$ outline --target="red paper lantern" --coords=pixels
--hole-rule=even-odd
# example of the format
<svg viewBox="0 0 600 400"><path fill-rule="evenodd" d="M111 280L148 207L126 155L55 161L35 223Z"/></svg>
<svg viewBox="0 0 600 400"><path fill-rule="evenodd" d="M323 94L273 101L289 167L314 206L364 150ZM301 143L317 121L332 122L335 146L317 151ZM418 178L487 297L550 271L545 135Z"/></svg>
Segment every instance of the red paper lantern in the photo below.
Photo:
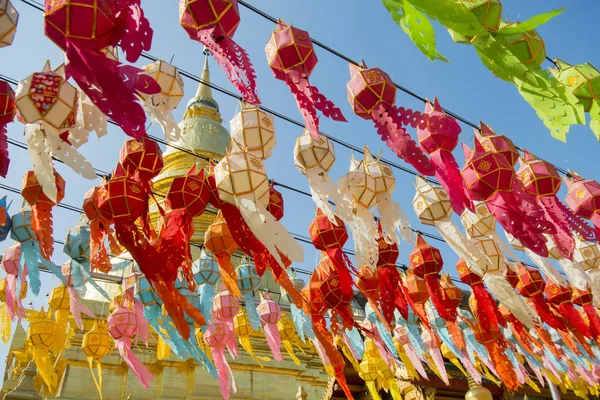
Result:
<svg viewBox="0 0 600 400"><path fill-rule="evenodd" d="M592 337L592 335L589 327L582 318L577 309L573 306L572 302L573 290L567 283L563 286L559 285L549 279L546 284L545 291L546 296L549 302L555 305L559 310L561 315L566 318L569 323L585 337Z"/></svg>
<svg viewBox="0 0 600 400"><path fill-rule="evenodd" d="M536 311L542 320L552 327L558 330L566 330L566 329L562 321L556 317L548 305L547 300L544 296L544 291L546 283L543 278L540 272L536 269L526 267L520 264L517 264L517 271L519 282L517 285L516 290L523 296L531 299L534 305Z"/></svg>
<svg viewBox="0 0 600 400"><path fill-rule="evenodd" d="M171 210L184 210L192 217L200 215L204 212L210 200L210 189L209 185L204 177L204 169L198 175L196 167L193 167L186 175L175 177L172 182L166 197L165 202Z"/></svg>
<svg viewBox="0 0 600 400"><path fill-rule="evenodd" d="M271 185L269 192L269 202L267 206L267 210L272 214L274 218L278 221L282 219L284 215L284 202L283 195L278 191Z"/></svg>
<svg viewBox="0 0 600 400"><path fill-rule="evenodd" d="M162 155L162 151L157 142L146 137L139 139L140 140L132 139L126 141L121 148L120 153L120 163L127 172L132 175L138 173L141 180L145 182L149 181L158 175L161 171L164 165Z"/></svg>
<svg viewBox="0 0 600 400"><path fill-rule="evenodd" d="M503 154L491 152L484 149L481 143L475 138L475 148L474 153L464 145L466 161L462 173L472 200L485 201L488 208L505 230L518 240L524 246L545 258L548 254L543 233L552 232L553 228L545 219L544 211L537 204L535 200L527 197L524 190L518 191L515 172Z"/></svg>
<svg viewBox="0 0 600 400"><path fill-rule="evenodd" d="M237 0L180 0L180 24L186 31L191 39L201 42L210 50L213 56L227 75L230 81L241 94L246 102L250 104L259 105L260 101L256 92L255 72L246 51L237 44L232 38L240 22L239 6Z"/></svg>
<svg viewBox="0 0 600 400"><path fill-rule="evenodd" d="M406 291L396 264L399 254L397 243L388 243L384 238L381 232L381 225L379 235L377 240L378 246L378 253L377 272L379 283L379 291L381 295L380 302L381 309L386 322L391 323L394 318L394 310L397 309L405 320L408 318L408 304Z"/></svg>
<svg viewBox="0 0 600 400"><path fill-rule="evenodd" d="M438 273L442 270L443 262L440 251L436 248L427 244L420 234L417 237L416 245L409 257L410 267L413 274L424 279L432 302L441 317L449 321L454 321L457 315L456 308L450 303L441 287Z"/></svg>
<svg viewBox="0 0 600 400"><path fill-rule="evenodd" d="M452 153L458 143L459 136L461 129L457 121L444 113L437 99L434 99L434 105L428 102L426 103L425 120L425 127L417 127L417 131L420 147L430 155L432 165L435 170L435 175L437 179L449 195L453 209L458 215L462 215L465 208L474 211L473 205L465 188L458 164Z"/></svg>
<svg viewBox="0 0 600 400"><path fill-rule="evenodd" d="M358 269L356 284L357 288L370 300L372 299L375 303L380 300L380 294L379 281L376 270L375 273L368 265L364 265Z"/></svg>
<svg viewBox="0 0 600 400"><path fill-rule="evenodd" d="M28 171L23 178L21 193L22 196L32 208L32 227L36 234L42 255L45 259L50 260L54 247L52 213L52 207L56 206L64 198L65 182L63 178L55 171L53 171L57 190L56 201L51 200L44 192L40 183L38 180L34 171Z"/></svg>
<svg viewBox="0 0 600 400"><path fill-rule="evenodd" d="M592 302L592 296L589 290L581 290L573 286L573 290L572 301L573 303L582 307L588 319L589 323L590 332L592 336L596 341L600 335L600 318L598 315L597 311Z"/></svg>
<svg viewBox="0 0 600 400"><path fill-rule="evenodd" d="M536 158L526 151L523 151L522 167L517 171L517 176L523 184L526 190L530 193L536 196L539 204L545 211L556 230L556 233L552 235L553 242L555 243L558 251L562 257L572 259L575 245L575 241L571 232L574 231L586 240L595 240L595 232L582 220L564 205L560 201L556 196L560 188L561 183L561 179L555 167L551 164L543 160Z"/></svg>
<svg viewBox="0 0 600 400"><path fill-rule="evenodd" d="M573 211L579 217L591 220L596 229L596 240L600 234L600 184L592 180L584 179L571 171L571 179L565 179L568 189L568 193L565 200L566 203Z"/></svg>
<svg viewBox="0 0 600 400"><path fill-rule="evenodd" d="M0 80L0 176L6 178L10 161L9 157L7 137L7 124L12 122L16 113L15 102L15 93L7 81Z"/></svg>
<svg viewBox="0 0 600 400"><path fill-rule="evenodd" d="M351 78L347 85L348 100L355 114L365 119L371 119L375 124L381 138L395 154L417 169L422 175L429 176L434 175L435 171L429 160L402 126L410 124L415 128L418 123L420 127L425 127L426 121L421 113L415 113L411 110L397 108L394 104L396 91L395 85L389 76L379 68L367 68L363 62L360 66L350 65L350 72Z"/></svg>
<svg viewBox="0 0 600 400"><path fill-rule="evenodd" d="M144 74L142 70L130 65L125 67L116 60L107 57L103 50L110 46L120 46L126 54L127 61L134 63L144 50L151 49L152 31L140 5L140 0L106 0L99 2L95 0L61 0L46 2L44 11L45 33L57 46L64 50L69 61L66 65L67 75L71 76L90 99L105 115L109 115L128 135L139 139L146 135L145 127L146 113L138 101L137 93L150 94L160 93L160 85L151 77Z"/></svg>
<svg viewBox="0 0 600 400"><path fill-rule="evenodd" d="M110 179L102 185L98 192L98 208L102 217L111 222L127 225L133 224L147 209L148 196L147 192L139 182L131 178L125 171L122 165L118 164L114 173Z"/></svg>
<svg viewBox="0 0 600 400"><path fill-rule="evenodd" d="M319 138L319 121L315 111L321 111L327 117L337 121L346 121L340 109L319 92L315 86L311 86L308 79L318 61L311 39L308 32L288 25L280 20L277 25L276 30L271 36L266 46L267 59L276 79L283 80L289 86L301 112L307 129L313 138Z"/></svg>
<svg viewBox="0 0 600 400"><path fill-rule="evenodd" d="M476 131L476 135L483 148L488 152L499 154L503 156L511 167L514 167L519 159L519 153L513 142L507 137L501 134L497 134L488 126L481 122L480 125L480 131Z"/></svg>
<svg viewBox="0 0 600 400"><path fill-rule="evenodd" d="M506 266L505 273L505 277L506 279L512 287L516 289L517 286L519 282L519 279L517 273L511 266L507 265Z"/></svg>
<svg viewBox="0 0 600 400"><path fill-rule="evenodd" d="M459 307L462 301L462 293L461 289L456 286L452 281L448 274L441 274L441 286L447 298L451 302L454 307Z"/></svg>

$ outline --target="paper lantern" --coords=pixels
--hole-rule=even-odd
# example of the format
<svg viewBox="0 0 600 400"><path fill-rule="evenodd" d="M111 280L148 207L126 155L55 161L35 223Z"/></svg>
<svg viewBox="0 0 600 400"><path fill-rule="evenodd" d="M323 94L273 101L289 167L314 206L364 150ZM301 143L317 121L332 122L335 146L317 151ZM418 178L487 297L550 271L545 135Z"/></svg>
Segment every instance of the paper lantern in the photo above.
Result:
<svg viewBox="0 0 600 400"><path fill-rule="evenodd" d="M2 269L6 272L7 275L11 275L15 276L19 274L20 266L21 250L20 243L15 243L5 249L2 257L1 264Z"/></svg>
<svg viewBox="0 0 600 400"><path fill-rule="evenodd" d="M574 252L574 256L573 258L575 262L581 264L584 270L596 269L600 268L600 246L595 242L578 240L576 243L576 247Z"/></svg>
<svg viewBox="0 0 600 400"><path fill-rule="evenodd" d="M475 213L466 211L461 216L461 221L468 236L474 239L481 239L489 237L496 229L496 223L497 221L495 217L489 210L487 206L484 202L475 202Z"/></svg>
<svg viewBox="0 0 600 400"><path fill-rule="evenodd" d="M468 9L487 30L493 32L497 32L501 24L502 5L499 0L466 0L461 2L461 4ZM473 37L468 37L456 32L449 28L448 29L450 35L454 42L466 44L471 44L477 36Z"/></svg>
<svg viewBox="0 0 600 400"><path fill-rule="evenodd" d="M376 381L378 377L379 372L375 361L369 358L364 358L360 364L359 371L359 376L364 380L371 396L375 399L379 397L376 385Z"/></svg>
<svg viewBox="0 0 600 400"><path fill-rule="evenodd" d="M589 63L584 63L573 66L557 58L555 62L559 70L550 69L550 71L557 80L565 87L567 91L575 96L586 112L591 112L593 106L597 103L600 96L598 84L598 78L600 75L600 71ZM593 120L597 120L597 118L592 117Z"/></svg>
<svg viewBox="0 0 600 400"><path fill-rule="evenodd" d="M213 361L218 372L218 379L221 394L223 398L228 399L232 389L235 394L237 390L233 374L232 374L228 363L225 357L225 347L233 345L230 342L235 340L232 329L223 321L215 318L208 323L207 329L204 335L204 341L210 348Z"/></svg>
<svg viewBox="0 0 600 400"><path fill-rule="evenodd" d="M64 253L74 260L81 263L86 263L90 261L90 229L87 223L80 223L69 229L65 240L65 244L63 249Z"/></svg>
<svg viewBox="0 0 600 400"><path fill-rule="evenodd" d="M10 0L2 0L0 3L0 48L12 45L16 32L19 17L18 13L12 4Z"/></svg>
<svg viewBox="0 0 600 400"><path fill-rule="evenodd" d="M580 290L573 286L573 291L572 300L573 304L581 306L587 317L589 322L590 333L594 339L598 338L600 334L600 318L598 315L597 311L592 302L592 296L589 290Z"/></svg>
<svg viewBox="0 0 600 400"><path fill-rule="evenodd" d="M438 249L427 244L420 234L417 237L416 245L409 257L411 271L415 275L424 279L428 291L433 304L442 318L449 321L454 321L456 318L456 308L453 308L442 288L440 284L439 275L443 265L441 254Z"/></svg>
<svg viewBox="0 0 600 400"><path fill-rule="evenodd" d="M396 87L392 80L385 72L378 68L367 68L363 62L360 66L350 65L351 80L347 83L348 100L355 114L365 119L370 119L374 122L380 136L395 154L414 167L420 173L425 176L430 176L434 174L434 170L429 160L402 126L406 122L417 127L417 122L422 125L426 122L421 114L405 109L401 116L401 111L394 105L395 101Z"/></svg>
<svg viewBox="0 0 600 400"><path fill-rule="evenodd" d="M377 276L377 272L372 271L369 267L365 265L360 267L357 274L356 286L368 299L376 302L380 299L381 295L379 285L379 280Z"/></svg>
<svg viewBox="0 0 600 400"><path fill-rule="evenodd" d="M67 334L67 324L70 313L70 296L67 287L63 285L60 285L52 289L48 303L50 308L54 310L55 322L56 320L55 339L51 349L55 354L59 354L64 348L66 344Z"/></svg>
<svg viewBox="0 0 600 400"><path fill-rule="evenodd" d="M282 219L284 215L284 202L283 195L278 191L271 185L269 192L269 202L267 206L267 210L272 214L274 218L278 221Z"/></svg>
<svg viewBox="0 0 600 400"><path fill-rule="evenodd" d="M218 264L216 260L211 253L202 248L199 259L193 263L194 279L197 285L207 284L212 286L216 285L220 278L220 272L219 274Z"/></svg>
<svg viewBox="0 0 600 400"><path fill-rule="evenodd" d="M420 277L416 275L409 270L406 274L405 282L409 296L411 297L413 303L418 304L424 304L430 297L427 287L424 280Z"/></svg>
<svg viewBox="0 0 600 400"><path fill-rule="evenodd" d="M152 287L149 280L146 278L141 276L136 279L134 290L134 298L139 301L145 306L151 306L153 305L162 306L162 301Z"/></svg>
<svg viewBox="0 0 600 400"><path fill-rule="evenodd" d="M181 131L175 120L172 112L179 104L184 94L184 82L182 77L176 67L162 60L157 60L142 67L143 72L156 81L160 87L160 93L147 95L141 92L140 96L144 101L144 107L153 122L157 123L163 131L168 141L177 141L180 137Z"/></svg>
<svg viewBox="0 0 600 400"><path fill-rule="evenodd" d="M548 280L545 287L545 294L549 302L557 307L561 315L566 318L570 325L584 336L590 338L592 337L590 327L585 322L579 313L579 312L573 305L571 299L573 295L573 289L568 284L564 286L559 285L550 280Z"/></svg>
<svg viewBox="0 0 600 400"><path fill-rule="evenodd" d="M13 122L16 111L15 104L15 94L12 88L8 82L2 80L0 83L0 176L5 178L8 171L9 163L10 162L9 157L7 137L7 124Z"/></svg>
<svg viewBox="0 0 600 400"><path fill-rule="evenodd" d="M180 24L186 31L191 39L199 41L206 46L226 74L230 81L240 93L246 102L250 104L261 104L256 91L255 72L246 51L237 44L232 38L240 22L239 8L237 0L180 0L179 7Z"/></svg>
<svg viewBox="0 0 600 400"><path fill-rule="evenodd" d="M109 334L115 341L115 346L119 351L121 358L125 361L129 368L135 375L139 383L145 388L149 388L149 383L153 380L153 376L147 368L134 353L132 346L132 339L137 331L137 323L136 316L133 310L119 305L109 316L107 321Z"/></svg>
<svg viewBox="0 0 600 400"><path fill-rule="evenodd" d="M545 219L544 211L536 203L527 201L524 193L514 193L516 176L506 157L500 153L486 151L479 141L475 138L475 150L473 153L465 146L466 164L461 171L473 200L485 201L488 208L505 230L516 238L526 247L543 257L547 256L547 250L543 233L552 230L549 224Z"/></svg>
<svg viewBox="0 0 600 400"><path fill-rule="evenodd" d="M140 140L132 139L126 141L121 148L120 153L120 162L123 168L131 175L138 173L142 181L149 181L158 175L161 171L164 165L162 157L162 151L157 142L146 137L142 137Z"/></svg>
<svg viewBox="0 0 600 400"><path fill-rule="evenodd" d="M88 360L91 374L99 394L102 398L102 388L101 384L102 380L102 374L101 363L104 356L110 352L111 345L106 321L99 320L101 321L95 321L92 329L84 334L82 340L81 348ZM96 362L98 374L98 378L94 373L92 367L94 361Z"/></svg>
<svg viewBox="0 0 600 400"><path fill-rule="evenodd" d="M118 164L114 173L110 179L102 185L98 192L98 207L102 217L116 224L132 224L143 214L147 207L147 202L148 196L147 192L139 182L131 178L121 164Z"/></svg>
<svg viewBox="0 0 600 400"><path fill-rule="evenodd" d="M229 228L222 216L221 212L219 212L213 223L208 228L205 233L204 241L206 249L212 253L217 260L223 282L231 293L239 296L240 294L237 284L237 278L235 270L231 262L231 257L238 247L232 236Z"/></svg>
<svg viewBox="0 0 600 400"><path fill-rule="evenodd" d="M431 185L421 178L417 178L417 192L412 202L414 211L419 219L419 221L427 225L436 225L436 221L443 220L450 217L452 213L452 209L448 194L442 187Z"/></svg>
<svg viewBox="0 0 600 400"><path fill-rule="evenodd" d="M460 173L460 169L452 153L458 143L458 139L461 129L457 121L444 113L437 99L434 99L434 105L427 101L425 110L426 124L422 127L418 127L417 132L420 146L426 153L430 155L431 163L435 171L435 176L450 197L451 203L454 210L460 216L465 208L472 210L473 206L466 190Z"/></svg>
<svg viewBox="0 0 600 400"><path fill-rule="evenodd" d="M55 335L56 325L50 318L49 311L47 315L43 308L38 312L34 311L32 315L28 318L30 323L27 333L27 340L32 350L32 357L36 364L38 374L51 391L55 390L58 386L58 378L53 363L54 363L49 354L51 348L54 344L56 338Z"/></svg>
<svg viewBox="0 0 600 400"><path fill-rule="evenodd" d="M540 66L545 60L546 54L545 43L537 31L533 29L525 32L510 34L503 34L502 30L505 29L518 26L520 22L508 23L501 21L498 33L501 34L511 52L522 64L526 65L530 64L534 66Z"/></svg>
<svg viewBox="0 0 600 400"><path fill-rule="evenodd" d="M54 197L46 194L34 171L28 171L24 176L21 190L21 194L27 203L31 206L32 212L32 227L36 234L44 258L49 260L53 252L53 236L52 207L56 206L64 198L65 182L63 178L55 171L53 173L55 181L55 186L57 190Z"/></svg>
<svg viewBox="0 0 600 400"><path fill-rule="evenodd" d="M266 340L275 360L279 361L283 361L280 349L281 337L277 325L282 316L281 310L278 304L272 300L268 290L264 297L261 294L261 301L258 307L258 311L265 335Z"/></svg>
<svg viewBox="0 0 600 400"><path fill-rule="evenodd" d="M294 150L294 164L302 174L306 175L313 199L318 209L322 210L330 220L335 221L334 212L329 202L330 198L335 199L337 196L337 189L333 184L328 174L335 161L335 155L333 143L325 135L321 135L316 139L311 136L309 131L305 129L302 135L297 138Z"/></svg>
<svg viewBox="0 0 600 400"><path fill-rule="evenodd" d="M256 106L242 104L241 109L230 122L230 131L232 139L238 143L245 151L253 156L263 159L269 158L276 144L275 127L274 117L266 113Z"/></svg>
<svg viewBox="0 0 600 400"><path fill-rule="evenodd" d="M558 330L564 330L566 329L563 322L556 317L548 305L547 300L544 296L544 291L546 283L538 270L526 267L520 264L517 264L517 271L519 282L517 285L516 290L523 296L531 299L535 306L536 311L542 320L550 326Z"/></svg>
<svg viewBox="0 0 600 400"><path fill-rule="evenodd" d="M335 268L328 256L323 256L317 267L316 272L319 277L320 282L319 289L320 295L327 309L338 310L342 309L348 306L353 298L352 292L346 292L341 286L341 280L340 275Z"/></svg>
<svg viewBox="0 0 600 400"><path fill-rule="evenodd" d="M44 33L60 48L65 51L70 62L65 66L69 74L92 101L105 115L109 115L128 135L140 139L146 134L145 127L146 116L144 110L137 101L136 93L154 94L160 92L160 86L153 78L144 74L142 70L132 66L125 68L117 61L108 57L102 52L106 47L120 44L129 62L136 62L143 50L150 50L152 31L138 0L129 0L122 2L111 0L99 4L91 0L67 0L46 3L44 13Z"/></svg>
<svg viewBox="0 0 600 400"><path fill-rule="evenodd" d="M509 138L504 135L495 133L490 126L480 122L480 126L479 130L475 130L475 135L483 148L488 152L500 154L507 160L510 166L514 167L519 159L519 152L513 142Z"/></svg>
<svg viewBox="0 0 600 400"><path fill-rule="evenodd" d="M315 86L310 85L309 78L318 61L311 39L308 32L288 25L279 19L275 31L271 36L265 48L268 62L276 78L285 81L294 96L305 123L306 128L315 140L319 135L319 122L316 111L322 112L324 116L337 121L346 121L340 109L319 92Z"/></svg>
<svg viewBox="0 0 600 400"><path fill-rule="evenodd" d="M597 205L600 200L600 185L596 181L584 179L571 171L571 179L565 179L568 191L565 202L573 211L578 216L586 219L590 219L596 228L596 238L600 229L600 207Z"/></svg>
<svg viewBox="0 0 600 400"><path fill-rule="evenodd" d="M379 302L385 320L389 323L393 320L394 310L398 310L405 320L408 316L408 301L405 287L396 264L399 254L397 243L388 243L382 235L377 239L378 249L377 276L380 297Z"/></svg>
<svg viewBox="0 0 600 400"><path fill-rule="evenodd" d="M230 292L222 287L220 291L215 296L213 300L213 320L221 320L228 328L228 333L232 335L231 339L228 341L227 346L233 358L234 357L238 357L238 352L234 336L233 338L234 328L233 319L240 309L238 297L233 296Z"/></svg>
<svg viewBox="0 0 600 400"><path fill-rule="evenodd" d="M82 208L86 217L89 219L90 239L90 265L92 270L99 270L105 273L110 271L112 267L105 244L105 239L108 237L113 255L120 253L120 249L115 239L112 234L112 230L110 227L110 220L104 217L99 208L99 195L101 191L101 187L94 187L85 194Z"/></svg>

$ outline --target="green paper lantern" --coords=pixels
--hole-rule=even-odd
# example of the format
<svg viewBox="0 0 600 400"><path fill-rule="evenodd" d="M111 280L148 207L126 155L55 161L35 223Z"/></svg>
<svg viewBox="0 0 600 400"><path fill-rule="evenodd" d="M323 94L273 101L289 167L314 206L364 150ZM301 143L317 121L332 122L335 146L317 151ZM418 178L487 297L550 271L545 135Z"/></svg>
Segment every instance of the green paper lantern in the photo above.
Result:
<svg viewBox="0 0 600 400"><path fill-rule="evenodd" d="M559 70L555 70L551 69L551 72L562 85L566 86L568 91L577 97L580 103L584 108L586 112L590 111L594 102L600 100L600 71L589 63L585 63L573 66L561 60L556 60Z"/></svg>
<svg viewBox="0 0 600 400"><path fill-rule="evenodd" d="M461 0L461 3L474 14L483 27L490 31L495 32L500 28L502 9L502 3L498 0Z"/></svg>
<svg viewBox="0 0 600 400"><path fill-rule="evenodd" d="M522 64L526 65L531 64L536 66L540 66L546 57L545 43L536 30L530 30L525 32L510 34L506 34L502 36L511 52ZM511 23L506 23L505 21L501 21L499 31L501 34L503 29L514 27L519 25L519 22Z"/></svg>

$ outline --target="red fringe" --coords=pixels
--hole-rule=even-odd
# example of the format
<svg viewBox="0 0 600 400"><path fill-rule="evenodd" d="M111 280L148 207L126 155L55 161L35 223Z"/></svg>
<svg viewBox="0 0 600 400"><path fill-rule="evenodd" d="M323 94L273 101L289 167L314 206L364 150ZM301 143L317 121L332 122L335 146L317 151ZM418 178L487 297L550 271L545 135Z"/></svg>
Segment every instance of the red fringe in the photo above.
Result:
<svg viewBox="0 0 600 400"><path fill-rule="evenodd" d="M446 320L452 322L456 321L457 315L456 307L453 309L451 302L447 298L445 293L442 288L440 284L439 275L427 275L424 279L432 302L441 317Z"/></svg>
<svg viewBox="0 0 600 400"><path fill-rule="evenodd" d="M471 286L474 295L476 300L477 308L476 313L482 328L483 332L491 332L499 330L499 323L497 317L498 308L496 304L490 296L484 285L480 283Z"/></svg>
<svg viewBox="0 0 600 400"><path fill-rule="evenodd" d="M214 255L217 260L221 274L221 278L227 289L232 295L236 297L242 296L238 286L237 272L236 274L235 268L232 263L230 255L226 253L219 253Z"/></svg>
<svg viewBox="0 0 600 400"><path fill-rule="evenodd" d="M394 309L397 309L406 321L408 318L408 303L405 294L402 289L401 277L395 265L383 265L378 268L378 273L381 299L380 300L381 308L387 324L391 323L394 318ZM388 295L384 295L387 291Z"/></svg>
<svg viewBox="0 0 600 400"><path fill-rule="evenodd" d="M584 337L591 338L592 336L590 329L581 316L578 311L571 303L565 303L559 306L559 310L563 316L567 318L567 319L574 329L578 330Z"/></svg>
<svg viewBox="0 0 600 400"><path fill-rule="evenodd" d="M600 337L600 319L596 310L592 303L583 305L583 309L587 316L589 320L590 324L590 329L592 337L596 340Z"/></svg>
<svg viewBox="0 0 600 400"><path fill-rule="evenodd" d="M52 212L52 208L46 204L37 204L31 207L32 211L32 228L36 235L42 255L46 260L50 261L54 248Z"/></svg>
<svg viewBox="0 0 600 400"><path fill-rule="evenodd" d="M566 331L567 329L563 322L555 316L550 308L546 299L543 294L539 293L531 297L536 311L542 320L542 321L546 323L553 328L559 330Z"/></svg>

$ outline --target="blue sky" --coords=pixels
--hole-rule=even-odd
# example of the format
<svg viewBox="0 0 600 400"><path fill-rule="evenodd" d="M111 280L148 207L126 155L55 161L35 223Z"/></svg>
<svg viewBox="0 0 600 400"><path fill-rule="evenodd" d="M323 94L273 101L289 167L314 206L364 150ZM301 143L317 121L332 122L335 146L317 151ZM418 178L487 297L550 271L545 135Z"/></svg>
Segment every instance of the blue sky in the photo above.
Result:
<svg viewBox="0 0 600 400"><path fill-rule="evenodd" d="M472 47L453 43L447 33L437 25L438 49L451 63L431 62L416 49L378 1L252 0L252 4L270 14L309 32L311 36L355 60L364 59L369 66L377 66L388 72L394 81L429 99L436 96L444 107L474 122L481 120L491 125L495 131L506 134L518 145L562 167L574 170L586 177L598 179L596 153L600 147L587 126L572 127L566 144L555 140L513 86L497 79L481 64ZM522 21L536 14L558 8L567 7L565 12L538 30L545 41L548 55L575 64L589 61L600 68L600 54L593 43L600 34L600 28L596 23L600 3L591 0L570 2L555 0L529 2L505 0L503 12L512 21ZM375 154L383 149L383 157L401 163L379 140L371 122L355 117L347 102L345 85L350 78L346 61L317 48L319 62L309 80L342 110L349 122L341 123L321 118L321 131L361 147L366 143ZM17 0L12 0L21 15L17 35L12 47L1 49L0 73L18 80L40 70L48 58L54 67L62 62L62 52L44 36L42 13ZM249 52L257 73L259 94L264 105L297 120L301 119L292 96L284 82L275 80L267 64L264 49L275 24L240 6L242 21L234 39ZM146 1L142 3L155 33L150 54L168 61L172 57L176 66L199 75L203 64L202 45L191 40L179 25L176 1ZM273 155L266 163L268 175L277 181L306 190L308 186L306 180L293 165L293 148L296 137L302 133L301 128L276 118L278 144ZM118 159L118 151L126 137L123 132L110 126L109 134L97 142L94 137L80 150L95 166L105 171L113 168ZM310 198L282 189L286 208L285 226L292 232L306 235L308 225L314 216ZM435 233L431 228L420 225L412 210L411 201L414 195L413 176L395 169L397 184L394 196L416 228ZM81 207L84 192L100 182L85 180L59 164L57 168L67 182L65 203ZM31 167L26 152L10 145L11 165L5 184L20 188L22 175ZM69 227L77 223L79 215L63 209L54 209L54 233L56 239L63 240ZM350 151L337 145L336 151L337 161L330 175L336 180L348 170ZM237 100L215 92L226 127L236 111ZM441 250L446 262L445 270L456 277L455 256L444 243L431 241ZM233 88L215 63L211 62L212 82L229 89ZM396 104L420 110L424 104L399 91ZM177 120L181 118L187 100L194 94L197 84L186 79L186 95L175 115ZM43 275L44 288L35 303L39 306L46 303L44 295L58 282L48 275ZM305 263L299 267L313 269L318 255L312 247L305 246ZM16 123L9 126L9 137L23 142L23 125ZM462 141L472 145L472 129L463 125ZM403 244L399 262L405 262L412 246ZM56 247L54 261L60 263L66 260L61 248ZM21 198L10 194L8 198L14 200L12 211L18 210ZM458 147L454 154L462 165L462 151ZM160 128L152 127L150 133L161 136ZM12 243L8 240L0 244L0 251ZM5 354L8 346L0 345L0 356ZM147 63L141 58L139 65Z"/></svg>

